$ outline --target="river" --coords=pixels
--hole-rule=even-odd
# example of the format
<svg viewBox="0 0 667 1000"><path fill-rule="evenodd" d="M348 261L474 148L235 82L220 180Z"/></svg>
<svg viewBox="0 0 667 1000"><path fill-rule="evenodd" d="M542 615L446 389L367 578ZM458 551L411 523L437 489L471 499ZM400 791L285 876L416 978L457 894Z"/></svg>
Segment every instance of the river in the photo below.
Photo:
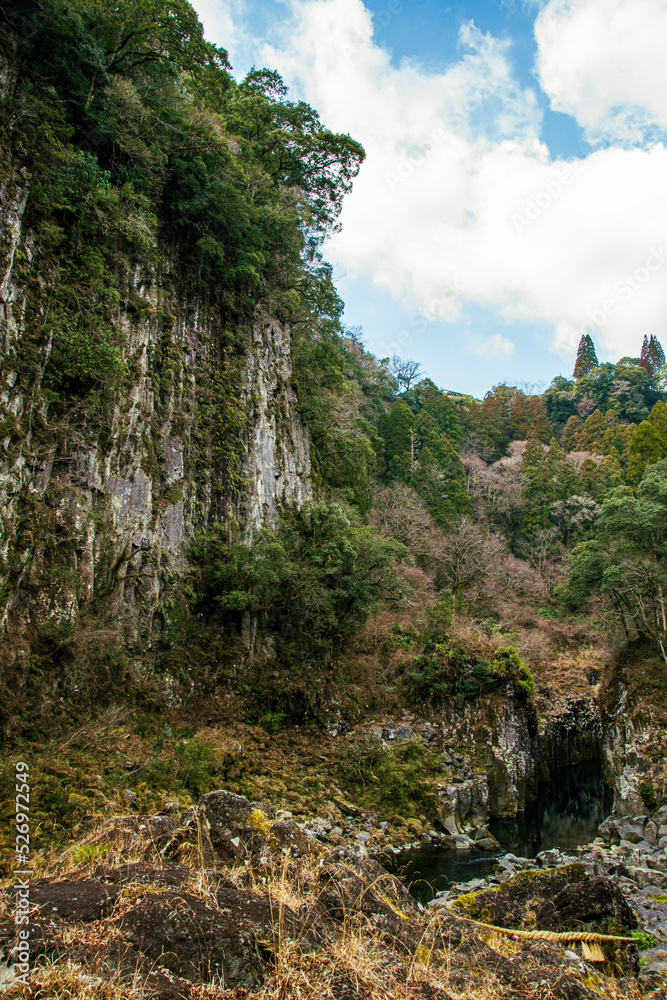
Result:
<svg viewBox="0 0 667 1000"><path fill-rule="evenodd" d="M492 820L488 827L503 847L502 852L484 853L477 850L458 851L430 845L383 858L383 864L406 881L413 896L424 904L433 898L437 891L446 889L452 883L490 876L499 857L508 852L529 858L535 857L539 852L554 847L575 847L592 841L597 835L597 827L612 810L612 792L604 783L600 763L590 762L555 771L550 782L540 785L538 798L513 820Z"/></svg>

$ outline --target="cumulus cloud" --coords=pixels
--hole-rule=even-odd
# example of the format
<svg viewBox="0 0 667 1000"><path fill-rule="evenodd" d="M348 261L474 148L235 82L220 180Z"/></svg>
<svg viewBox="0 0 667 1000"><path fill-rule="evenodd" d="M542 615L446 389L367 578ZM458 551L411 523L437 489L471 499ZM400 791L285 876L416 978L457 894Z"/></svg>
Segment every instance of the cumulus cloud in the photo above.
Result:
<svg viewBox="0 0 667 1000"><path fill-rule="evenodd" d="M667 321L666 266L650 270L645 261L667 248L667 150L660 144L642 148L607 146L582 160L554 161L540 139L541 113L535 91L519 84L512 70L509 43L481 32L470 22L460 29L460 58L440 72L427 71L415 59L393 64L388 52L373 42L373 18L361 0L289 0L290 24L263 46L258 62L278 69L292 87L318 109L329 127L350 133L364 144L368 155L342 213L342 231L327 244L326 256L353 276L369 278L403 303L431 318L458 319L468 302L491 308L507 323L517 319L552 324L555 350L570 355L583 331L592 332L599 347L617 355L637 353L644 333L660 333ZM543 37L555 38L555 9L572 10L613 0L551 0L538 17ZM556 42L540 45L545 67L556 63ZM502 352L510 341L499 335L494 348ZM652 0L624 0L624 6L647 4ZM629 101L641 97L631 89ZM631 57L641 61L636 46Z"/></svg>
<svg viewBox="0 0 667 1000"><path fill-rule="evenodd" d="M484 358L495 358L512 355L515 350L515 344L500 334L494 334L482 340L473 342L471 349L477 355Z"/></svg>
<svg viewBox="0 0 667 1000"><path fill-rule="evenodd" d="M632 144L664 134L667 129L667 64L664 53L667 34L667 5L664 0L549 0L536 18L535 33L538 49L537 68L541 85L555 109L574 116L592 141L614 140Z"/></svg>

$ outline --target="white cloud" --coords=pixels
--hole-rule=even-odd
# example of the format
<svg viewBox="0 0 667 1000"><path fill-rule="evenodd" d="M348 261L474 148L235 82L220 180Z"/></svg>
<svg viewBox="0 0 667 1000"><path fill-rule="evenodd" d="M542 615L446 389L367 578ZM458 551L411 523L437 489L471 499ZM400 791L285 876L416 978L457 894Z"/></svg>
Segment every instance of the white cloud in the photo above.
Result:
<svg viewBox="0 0 667 1000"><path fill-rule="evenodd" d="M556 351L570 355L584 327L593 332L591 316L601 320L595 343L617 356L638 351L644 333L661 333L667 324L667 268L651 271L645 283L631 277L645 263L653 247L667 246L667 152L662 145L639 149L612 147L597 150L584 160L552 162L548 148L538 139L542 118L534 91L521 86L513 76L507 43L482 34L470 23L461 30L461 58L440 73L427 71L412 59L394 66L387 52L372 42L372 17L361 0L289 0L291 23L262 48L256 63L276 67L292 87L318 109L329 128L350 133L365 145L368 157L343 208L342 228L325 249L330 260L353 276L369 277L397 299L429 316L456 319L467 301L496 310L504 321L516 319L552 324ZM626 274L636 283L630 295L620 289Z"/></svg>
<svg viewBox="0 0 667 1000"><path fill-rule="evenodd" d="M494 334L483 340L473 343L471 348L472 352L481 357L490 359L501 357L506 357L514 353L515 349L515 344L500 334Z"/></svg>
<svg viewBox="0 0 667 1000"><path fill-rule="evenodd" d="M573 115L593 140L606 139L635 143L667 129L667 61L665 57L665 40L667 36L667 3L663 0L550 0L537 16L535 31L538 48L537 68L542 88L548 94L555 109Z"/></svg>

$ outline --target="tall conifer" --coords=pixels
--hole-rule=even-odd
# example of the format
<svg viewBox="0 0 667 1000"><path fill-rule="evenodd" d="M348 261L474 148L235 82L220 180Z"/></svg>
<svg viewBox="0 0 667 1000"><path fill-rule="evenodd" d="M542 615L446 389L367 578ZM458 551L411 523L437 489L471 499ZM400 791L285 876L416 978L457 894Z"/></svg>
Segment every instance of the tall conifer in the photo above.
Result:
<svg viewBox="0 0 667 1000"><path fill-rule="evenodd" d="M593 341L589 334L584 334L581 338L579 343L573 376L577 379L587 374L599 365Z"/></svg>
<svg viewBox="0 0 667 1000"><path fill-rule="evenodd" d="M651 335L648 351L648 359L651 371L654 375L665 363L665 353L659 340L653 335Z"/></svg>

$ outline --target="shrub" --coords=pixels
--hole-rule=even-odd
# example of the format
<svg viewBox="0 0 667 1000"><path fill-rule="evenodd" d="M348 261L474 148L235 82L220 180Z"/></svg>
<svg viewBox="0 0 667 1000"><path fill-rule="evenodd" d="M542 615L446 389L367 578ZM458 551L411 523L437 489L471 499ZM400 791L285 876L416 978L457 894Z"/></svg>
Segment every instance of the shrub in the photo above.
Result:
<svg viewBox="0 0 667 1000"><path fill-rule="evenodd" d="M367 807L377 809L385 816L425 814L435 815L438 805L436 784L433 780L443 773L444 767L437 750L427 748L419 738L414 736L407 740L386 746L378 736L370 735L348 747L338 762L338 772L341 784Z"/></svg>
<svg viewBox="0 0 667 1000"><path fill-rule="evenodd" d="M228 545L220 527L198 537L191 553L203 570L197 598L198 609L221 622L227 631L240 634L246 614L253 616L264 633L274 635L276 658L284 663L329 661L334 651L363 626L380 595L406 590L393 571L393 564L408 551L394 540L380 538L359 524L352 509L337 503L310 503L301 510L284 516L278 530L263 529L249 545Z"/></svg>
<svg viewBox="0 0 667 1000"><path fill-rule="evenodd" d="M424 653L414 658L413 665L420 668L409 675L407 684L410 695L415 702L435 704L441 703L448 698L457 696L472 700L480 695L511 684L516 695L529 700L534 696L534 680L532 674L520 658L516 649L508 646L500 647L489 657L471 654L459 643L449 647L444 643L428 643Z"/></svg>

